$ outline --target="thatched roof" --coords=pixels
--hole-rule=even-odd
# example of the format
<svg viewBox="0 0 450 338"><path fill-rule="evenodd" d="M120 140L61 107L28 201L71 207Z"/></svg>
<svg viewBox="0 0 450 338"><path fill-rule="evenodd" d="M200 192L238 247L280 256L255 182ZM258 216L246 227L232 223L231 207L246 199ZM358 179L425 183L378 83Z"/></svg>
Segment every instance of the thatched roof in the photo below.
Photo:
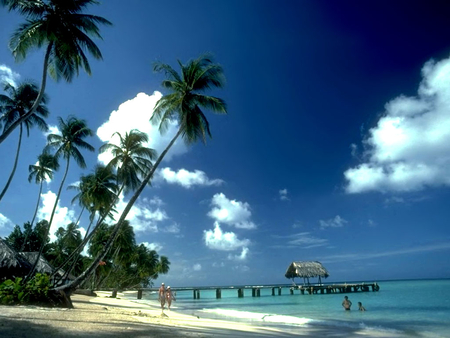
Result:
<svg viewBox="0 0 450 338"><path fill-rule="evenodd" d="M314 261L295 261L290 264L285 274L285 277L290 279L291 278L299 277L301 278L322 277L327 278L329 275L328 271L326 270L320 262Z"/></svg>
<svg viewBox="0 0 450 338"><path fill-rule="evenodd" d="M54 269L42 255L39 258L38 265L37 263L36 270L39 273L53 274ZM24 257L32 264L34 264L37 258L38 254L38 252L21 252L20 254Z"/></svg>
<svg viewBox="0 0 450 338"><path fill-rule="evenodd" d="M26 275L30 270L32 266L26 259L12 248L7 242L0 238L0 278L11 278L18 277Z"/></svg>

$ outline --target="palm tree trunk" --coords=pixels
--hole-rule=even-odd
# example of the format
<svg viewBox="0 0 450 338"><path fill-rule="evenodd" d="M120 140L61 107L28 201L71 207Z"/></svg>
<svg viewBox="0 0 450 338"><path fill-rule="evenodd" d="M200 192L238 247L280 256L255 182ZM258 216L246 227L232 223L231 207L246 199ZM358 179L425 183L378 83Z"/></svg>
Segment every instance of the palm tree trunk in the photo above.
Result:
<svg viewBox="0 0 450 338"><path fill-rule="evenodd" d="M30 224L31 224L31 229L32 227L37 214L38 209L40 204L40 200L43 186L43 182L41 180L40 187L40 188L37 202L36 207L32 220ZM21 247L20 252L23 252L28 238L28 232Z"/></svg>
<svg viewBox="0 0 450 338"><path fill-rule="evenodd" d="M9 186L12 181L13 177L14 177L17 166L19 156L21 145L23 131L23 127L21 123L19 130L20 128L19 139L16 154L14 163L12 171L5 186L0 194L0 201L1 201L9 187Z"/></svg>
<svg viewBox="0 0 450 338"><path fill-rule="evenodd" d="M48 236L53 220L54 215L56 210L61 192L67 176L70 162L70 155L67 159L66 169L60 186L58 191L53 209L51 215L47 229L43 238L44 242L41 245L39 252L31 270L24 280L23 283L25 283L30 279L33 274L35 270L40 257L46 244L46 240Z"/></svg>
<svg viewBox="0 0 450 338"><path fill-rule="evenodd" d="M104 220L107 216L113 207L116 203L125 186L124 183L117 194L117 198L113 201L104 214L100 217L92 231L89 234L89 230L92 224L92 220L88 228L85 237L82 242L70 255L55 271L52 275L52 276L70 262L70 261L76 254L79 257L83 249L95 233ZM70 273L71 269L70 269L68 273Z"/></svg>
<svg viewBox="0 0 450 338"><path fill-rule="evenodd" d="M44 60L43 74L42 78L41 87L37 97L35 101L29 111L13 123L12 123L8 129L3 132L0 136L0 145L4 141L11 132L20 125L33 114L39 105L44 94L46 85L48 65L50 55L53 44L53 42L50 42L47 48Z"/></svg>
<svg viewBox="0 0 450 338"><path fill-rule="evenodd" d="M166 148L161 154L149 172L141 183L139 187L131 198L124 210L119 220L115 226L112 233L103 249L97 256L88 268L79 276L73 281L66 285L56 288L58 290L63 290L70 295L70 293L74 290L85 280L94 272L99 263L106 255L110 249L116 238L119 232L121 226L128 214L134 204L152 177L157 168L165 156L168 151L173 145L182 132L181 126L177 133Z"/></svg>
<svg viewBox="0 0 450 338"><path fill-rule="evenodd" d="M31 227L32 227L38 211L40 203L41 195L42 193L43 183L41 180L40 187L40 188L37 202L35 210L31 223Z"/></svg>

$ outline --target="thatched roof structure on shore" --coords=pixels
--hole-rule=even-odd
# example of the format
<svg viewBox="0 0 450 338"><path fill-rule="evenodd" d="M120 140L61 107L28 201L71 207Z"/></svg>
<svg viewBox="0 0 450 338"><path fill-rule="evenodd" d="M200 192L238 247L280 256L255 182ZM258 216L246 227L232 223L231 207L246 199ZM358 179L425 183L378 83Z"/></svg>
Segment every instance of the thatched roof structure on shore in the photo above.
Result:
<svg viewBox="0 0 450 338"><path fill-rule="evenodd" d="M0 279L6 279L25 276L29 272L32 266L28 260L17 252L4 240L0 238Z"/></svg>
<svg viewBox="0 0 450 338"><path fill-rule="evenodd" d="M319 262L315 261L293 261L289 266L285 274L286 278L292 279L296 277L302 278L306 278L308 279L312 277L326 278L330 275L323 265Z"/></svg>
<svg viewBox="0 0 450 338"><path fill-rule="evenodd" d="M39 273L44 273L50 275L52 275L56 269L41 255L39 259L38 263L36 267L36 271ZM34 264L37 258L38 254L38 252L21 252L20 254L24 257L32 264ZM65 275L65 271L61 269L59 269L56 274L56 276L61 277ZM71 274L69 274L67 278L70 280L72 280L76 278Z"/></svg>
<svg viewBox="0 0 450 338"><path fill-rule="evenodd" d="M38 262L36 267L36 271L40 273L52 274L54 270L54 269L46 259L41 255ZM32 264L34 264L38 256L38 252L21 252L20 254L24 257Z"/></svg>

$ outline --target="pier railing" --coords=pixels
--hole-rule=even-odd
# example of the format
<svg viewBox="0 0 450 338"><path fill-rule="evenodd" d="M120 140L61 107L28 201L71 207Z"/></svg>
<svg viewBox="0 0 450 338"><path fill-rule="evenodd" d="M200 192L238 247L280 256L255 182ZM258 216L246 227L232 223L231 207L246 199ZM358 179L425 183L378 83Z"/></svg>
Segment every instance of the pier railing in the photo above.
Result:
<svg viewBox="0 0 450 338"><path fill-rule="evenodd" d="M271 289L271 296L282 295L284 288L284 293L288 291L290 295L294 295L298 290L298 294L307 294L311 295L318 294L326 294L345 293L379 291L380 288L377 282L364 282L360 283L349 283L327 284L290 285L274 285L252 286L232 286L210 287L175 287L171 288L173 292L182 291L192 291L193 297L195 299L201 299L201 291L208 291L215 290L216 299L222 299L222 290L236 290L238 298L244 298L244 290L248 290L251 289L252 297L261 297L261 289ZM126 291L137 291L137 299L142 299L143 292L157 292L159 288L143 288L141 289L129 289ZM112 291L111 297L115 298L117 295L117 289L108 289L107 291Z"/></svg>

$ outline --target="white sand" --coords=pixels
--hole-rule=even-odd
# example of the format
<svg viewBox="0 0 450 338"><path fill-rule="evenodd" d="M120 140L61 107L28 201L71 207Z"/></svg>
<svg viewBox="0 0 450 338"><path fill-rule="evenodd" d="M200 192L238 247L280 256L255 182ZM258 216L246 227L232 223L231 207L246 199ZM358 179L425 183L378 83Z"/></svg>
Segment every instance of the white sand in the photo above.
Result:
<svg viewBox="0 0 450 338"><path fill-rule="evenodd" d="M285 331L233 322L214 320L185 315L172 311L165 310L163 316L157 303L143 304L120 298L108 298L109 294L100 293L98 298L80 295L72 295L74 309L59 309L28 306L0 306L0 337L30 337L34 338L55 337L162 337L297 337L364 337L373 336L364 331L357 331L344 328L339 330L322 327L299 327L291 328ZM382 334L375 337L384 337Z"/></svg>

